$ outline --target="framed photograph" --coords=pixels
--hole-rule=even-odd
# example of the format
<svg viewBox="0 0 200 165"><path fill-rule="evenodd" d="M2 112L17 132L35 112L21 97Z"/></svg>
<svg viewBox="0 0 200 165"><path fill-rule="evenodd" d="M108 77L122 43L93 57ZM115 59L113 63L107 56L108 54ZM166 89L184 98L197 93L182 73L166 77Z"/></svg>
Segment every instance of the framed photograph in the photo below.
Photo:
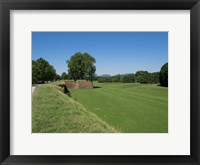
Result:
<svg viewBox="0 0 200 165"><path fill-rule="evenodd" d="M0 152L1 164L33 164L50 163L57 164L62 163L69 164L73 163L82 164L148 164L153 163L168 164L200 164L199 129L199 68L199 15L200 5L198 0L176 0L172 1L140 0L119 0L75 1L65 0L61 1L51 0L0 0L0 23L1 27L0 54L0 92L1 139Z"/></svg>

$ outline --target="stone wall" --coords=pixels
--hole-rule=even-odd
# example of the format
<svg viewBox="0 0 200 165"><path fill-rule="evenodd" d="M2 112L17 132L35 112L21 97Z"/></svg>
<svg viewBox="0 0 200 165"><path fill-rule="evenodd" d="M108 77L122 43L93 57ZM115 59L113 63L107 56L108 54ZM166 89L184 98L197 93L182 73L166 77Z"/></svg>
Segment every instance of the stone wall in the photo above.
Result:
<svg viewBox="0 0 200 165"><path fill-rule="evenodd" d="M93 85L91 81L85 80L76 80L78 81L70 80L65 80L65 84L67 88L83 89L92 89L93 87Z"/></svg>
<svg viewBox="0 0 200 165"><path fill-rule="evenodd" d="M77 83L73 80L65 80L65 84L67 88L74 88L76 84Z"/></svg>

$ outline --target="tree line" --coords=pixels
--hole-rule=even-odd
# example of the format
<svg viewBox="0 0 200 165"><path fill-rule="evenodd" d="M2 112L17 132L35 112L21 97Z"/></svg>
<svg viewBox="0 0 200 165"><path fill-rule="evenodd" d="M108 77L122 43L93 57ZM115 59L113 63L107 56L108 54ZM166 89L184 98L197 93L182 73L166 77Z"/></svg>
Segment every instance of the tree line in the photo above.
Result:
<svg viewBox="0 0 200 165"><path fill-rule="evenodd" d="M68 74L64 72L60 75L56 73L56 71L53 66L48 63L48 61L47 61L42 58L40 58L36 60L32 60L32 82L33 84L38 83L44 83L45 81L49 81L65 79L74 79L72 80L84 79L92 81L95 80L99 82L99 83L112 82L133 83L137 82L138 83L151 84L155 83L159 83L163 86L168 86L168 63L165 64L161 67L160 72L156 72L150 73L147 71L138 71L134 74L135 73L125 74L120 74L112 76L108 75L96 76L95 73L96 69L95 65L94 65L96 61L95 58L90 55L91 54L78 52L72 56L66 62L68 66Z"/></svg>
<svg viewBox="0 0 200 165"><path fill-rule="evenodd" d="M120 74L112 76L108 75L104 75L96 77L96 79L99 83L112 82L132 83L136 83L151 84L156 84L160 83L163 86L168 86L168 62L161 67L160 72L156 72L150 73L147 71L138 71L134 74L135 73L127 74Z"/></svg>
<svg viewBox="0 0 200 165"><path fill-rule="evenodd" d="M159 83L159 75L160 73L158 72L150 73L146 71L138 71L134 74L135 73L127 74L120 74L112 76L99 76L97 77L97 81L101 83L108 82L114 82L131 83L136 83L134 82L143 83L151 83L151 84L155 83Z"/></svg>

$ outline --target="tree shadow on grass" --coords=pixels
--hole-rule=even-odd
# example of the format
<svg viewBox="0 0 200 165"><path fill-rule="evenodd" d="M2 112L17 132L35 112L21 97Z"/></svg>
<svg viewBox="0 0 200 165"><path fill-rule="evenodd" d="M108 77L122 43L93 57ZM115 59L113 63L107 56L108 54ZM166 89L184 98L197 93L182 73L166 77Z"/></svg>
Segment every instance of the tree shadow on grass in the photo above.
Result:
<svg viewBox="0 0 200 165"><path fill-rule="evenodd" d="M64 94L69 95L67 96L71 97L70 91L68 89L65 84L59 84L59 85L63 90Z"/></svg>
<svg viewBox="0 0 200 165"><path fill-rule="evenodd" d="M168 88L168 86L163 86L159 84L156 86Z"/></svg>
<svg viewBox="0 0 200 165"><path fill-rule="evenodd" d="M99 88L103 88L100 86L93 86L94 89Z"/></svg>

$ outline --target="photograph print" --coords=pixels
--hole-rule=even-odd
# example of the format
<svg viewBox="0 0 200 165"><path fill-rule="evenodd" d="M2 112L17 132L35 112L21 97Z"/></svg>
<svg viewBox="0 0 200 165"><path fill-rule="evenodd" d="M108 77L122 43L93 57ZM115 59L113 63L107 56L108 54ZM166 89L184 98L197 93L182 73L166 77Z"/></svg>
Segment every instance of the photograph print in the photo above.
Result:
<svg viewBox="0 0 200 165"><path fill-rule="evenodd" d="M32 116L32 133L168 133L168 32L32 32Z"/></svg>

